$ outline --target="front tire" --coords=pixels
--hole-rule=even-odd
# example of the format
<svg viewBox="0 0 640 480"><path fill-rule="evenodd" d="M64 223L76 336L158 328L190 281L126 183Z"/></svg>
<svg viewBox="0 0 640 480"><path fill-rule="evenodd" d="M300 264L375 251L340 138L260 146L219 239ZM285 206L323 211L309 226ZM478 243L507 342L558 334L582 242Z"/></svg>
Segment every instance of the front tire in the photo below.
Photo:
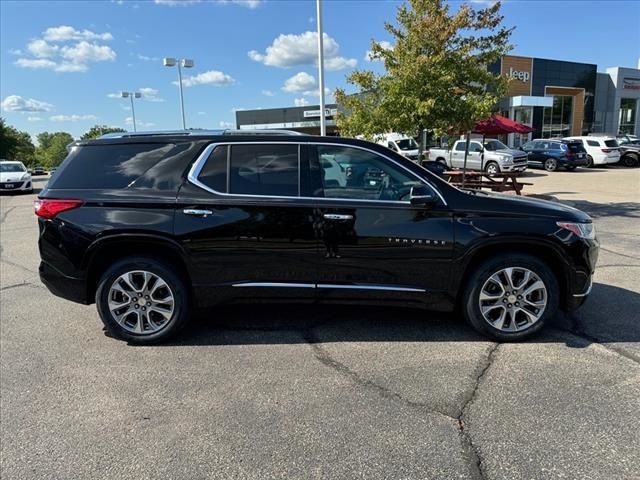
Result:
<svg viewBox="0 0 640 480"><path fill-rule="evenodd" d="M544 163L544 169L549 172L552 172L558 169L558 161L554 158L547 158Z"/></svg>
<svg viewBox="0 0 640 480"><path fill-rule="evenodd" d="M137 344L150 344L164 341L175 335L188 321L190 314L188 293L184 280L162 261L149 257L130 257L117 262L101 276L96 293L96 304L99 315L107 330L115 337Z"/></svg>
<svg viewBox="0 0 640 480"><path fill-rule="evenodd" d="M467 321L479 332L495 340L502 341L521 341L542 329L545 323L556 314L559 303L559 288L557 279L549 267L543 262L532 256L523 254L511 254L487 260L476 268L470 277L462 298L462 310Z"/></svg>
<svg viewBox="0 0 640 480"><path fill-rule="evenodd" d="M490 176L494 176L500 173L500 169L497 163L495 162L489 162L485 167L485 172Z"/></svg>

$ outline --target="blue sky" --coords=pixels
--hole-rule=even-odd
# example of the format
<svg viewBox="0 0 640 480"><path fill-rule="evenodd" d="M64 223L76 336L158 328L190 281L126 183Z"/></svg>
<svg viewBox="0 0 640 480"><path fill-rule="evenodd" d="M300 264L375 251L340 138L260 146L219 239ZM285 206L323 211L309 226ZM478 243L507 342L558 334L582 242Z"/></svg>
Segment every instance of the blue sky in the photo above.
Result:
<svg viewBox="0 0 640 480"><path fill-rule="evenodd" d="M296 104L317 104L317 70L313 63L315 52L315 0L215 0L0 1L0 97L3 117L11 124L34 135L42 131L67 131L78 137L95 123L131 128L128 101L117 96L121 90L142 90L143 96L135 105L138 129L178 129L180 124L176 68L162 67L162 56L194 58L195 68L186 70L185 104L188 127L211 128L234 126L235 109L284 107ZM640 54L640 1L515 1L503 2L505 25L517 27L512 37L515 54L598 64L599 71L612 66L637 67ZM382 23L393 20L399 1L373 0L324 0L323 13L327 59L326 85L331 89L345 85L345 75L354 68L381 68L365 59L371 40L390 41ZM473 2L477 8L488 2ZM456 9L461 2L451 2Z"/></svg>

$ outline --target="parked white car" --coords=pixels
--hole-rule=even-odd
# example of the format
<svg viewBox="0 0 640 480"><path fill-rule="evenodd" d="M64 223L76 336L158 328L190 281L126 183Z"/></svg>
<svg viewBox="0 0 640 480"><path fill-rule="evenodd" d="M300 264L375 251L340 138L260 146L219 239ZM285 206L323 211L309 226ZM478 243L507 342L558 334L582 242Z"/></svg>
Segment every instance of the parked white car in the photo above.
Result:
<svg viewBox="0 0 640 480"><path fill-rule="evenodd" d="M603 165L617 163L620 159L620 154L618 142L614 137L582 136L577 136L573 137L567 137L562 140L569 140L581 142L587 153L587 167L592 167L596 165Z"/></svg>
<svg viewBox="0 0 640 480"><path fill-rule="evenodd" d="M383 145L417 163L419 159L419 147L416 141L411 137L397 133L389 133L385 134L381 134L374 137L377 143Z"/></svg>
<svg viewBox="0 0 640 480"><path fill-rule="evenodd" d="M0 191L8 191L33 192L32 179L31 175L23 163L19 161L0 160Z"/></svg>

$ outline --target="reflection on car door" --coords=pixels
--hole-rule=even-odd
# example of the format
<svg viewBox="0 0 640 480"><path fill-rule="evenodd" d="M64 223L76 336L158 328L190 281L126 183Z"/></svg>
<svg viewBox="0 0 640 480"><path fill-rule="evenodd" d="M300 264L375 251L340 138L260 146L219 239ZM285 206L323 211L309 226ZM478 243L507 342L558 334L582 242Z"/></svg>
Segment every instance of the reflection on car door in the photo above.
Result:
<svg viewBox="0 0 640 480"><path fill-rule="evenodd" d="M318 200L316 229L320 244L318 278L318 293L324 297L350 298L367 297L379 298L387 294L408 293L423 301L436 301L447 284L453 245L452 217L445 204L440 204L431 208L413 207L408 203L410 188L422 181L390 160L374 152L349 146L319 145L310 147L311 174L318 176L311 182L318 185L313 194ZM341 166L342 178L334 179L335 169L328 168L335 163Z"/></svg>
<svg viewBox="0 0 640 480"><path fill-rule="evenodd" d="M309 178L306 159L298 157L305 150L297 144L234 144L217 146L203 162L197 162L179 193L174 230L192 263L192 276L194 287L200 294L196 297L214 302L226 296L260 298L313 296L317 271L317 240L314 225L314 200L301 200L297 198Z"/></svg>

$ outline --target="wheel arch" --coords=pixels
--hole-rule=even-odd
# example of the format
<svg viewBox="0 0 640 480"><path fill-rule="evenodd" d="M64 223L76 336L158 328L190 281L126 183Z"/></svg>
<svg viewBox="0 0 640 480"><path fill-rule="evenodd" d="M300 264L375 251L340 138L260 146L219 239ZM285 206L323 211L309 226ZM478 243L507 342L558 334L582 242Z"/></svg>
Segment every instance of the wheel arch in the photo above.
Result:
<svg viewBox="0 0 640 480"><path fill-rule="evenodd" d="M456 305L460 305L460 301L471 273L485 261L493 256L502 256L512 254L521 254L533 256L543 262L553 273L557 279L560 288L559 295L561 308L566 307L566 301L570 283L568 269L565 258L559 248L551 242L540 240L532 240L519 238L509 239L503 237L498 240L486 242L476 246L466 254L462 261L458 277L459 281L452 289L455 293Z"/></svg>
<svg viewBox="0 0 640 480"><path fill-rule="evenodd" d="M115 262L123 258L135 256L152 257L170 265L184 279L188 290L191 295L190 269L184 251L180 245L173 240L160 236L148 234L117 234L100 239L90 246L87 252L83 266L87 274L87 300L93 301L101 275Z"/></svg>

